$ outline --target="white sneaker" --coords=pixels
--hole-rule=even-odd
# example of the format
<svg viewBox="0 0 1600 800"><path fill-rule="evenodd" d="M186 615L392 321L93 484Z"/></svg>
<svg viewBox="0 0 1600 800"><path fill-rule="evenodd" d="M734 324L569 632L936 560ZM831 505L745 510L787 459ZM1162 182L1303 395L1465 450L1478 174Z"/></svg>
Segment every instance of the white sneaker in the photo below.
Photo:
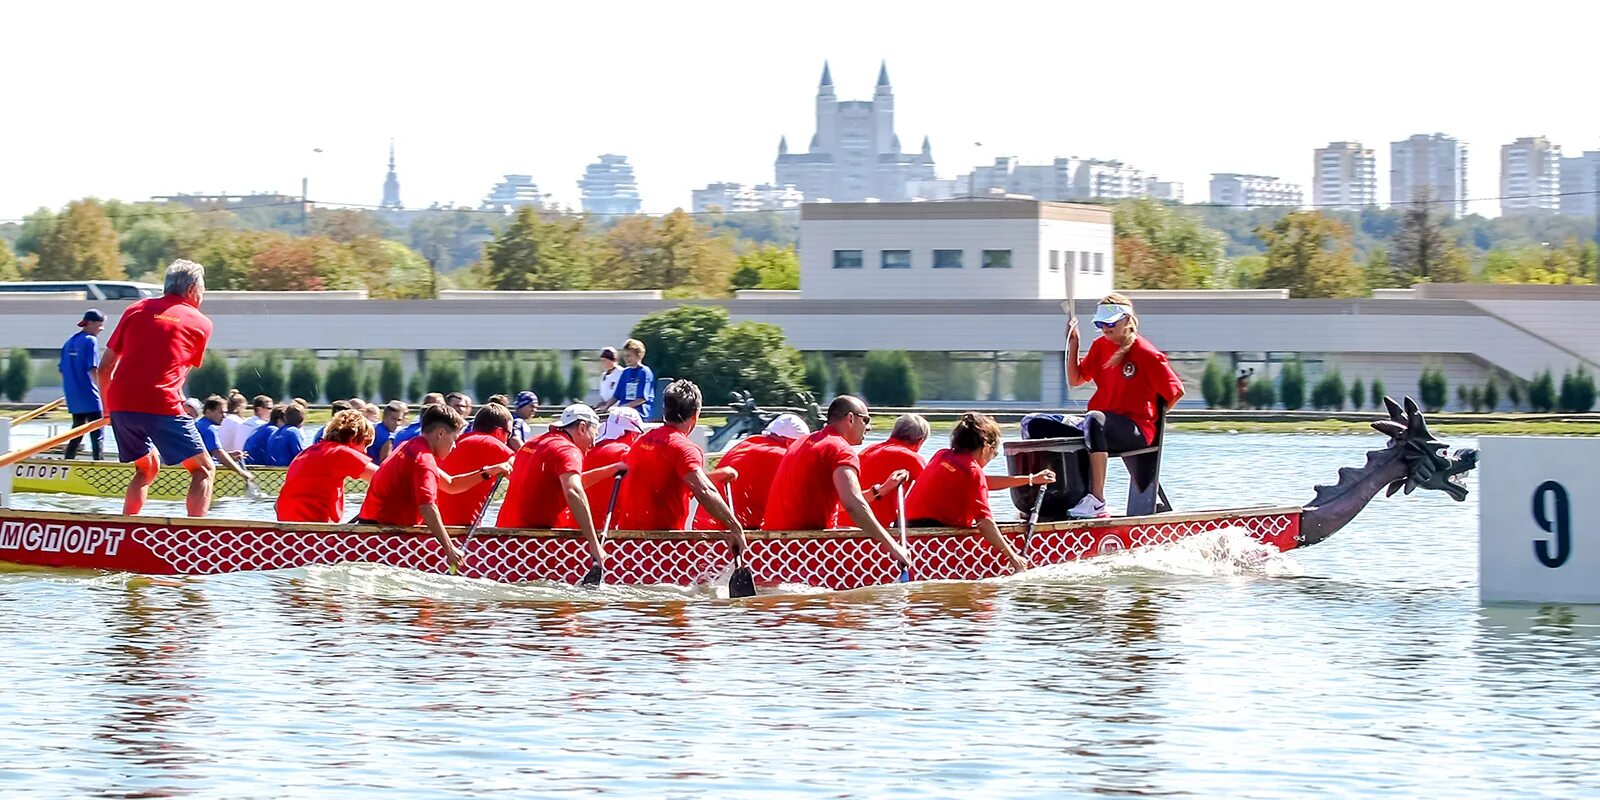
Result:
<svg viewBox="0 0 1600 800"><path fill-rule="evenodd" d="M1069 516L1074 519L1105 518L1110 516L1103 501L1090 494L1084 496L1079 503L1069 510Z"/></svg>

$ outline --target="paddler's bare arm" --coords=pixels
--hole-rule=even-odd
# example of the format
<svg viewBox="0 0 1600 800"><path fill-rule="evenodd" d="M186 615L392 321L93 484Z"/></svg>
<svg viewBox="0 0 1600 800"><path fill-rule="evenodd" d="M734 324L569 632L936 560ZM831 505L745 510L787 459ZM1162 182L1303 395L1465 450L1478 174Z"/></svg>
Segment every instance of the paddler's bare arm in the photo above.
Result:
<svg viewBox="0 0 1600 800"><path fill-rule="evenodd" d="M445 475L441 470L438 474L438 485L441 492L452 494L458 494L478 486L490 480L499 475L509 473L511 468L511 461L488 465L480 469L454 476Z"/></svg>
<svg viewBox="0 0 1600 800"><path fill-rule="evenodd" d="M439 513L437 506L431 503L426 503L419 506L419 512L424 524L440 543L445 552L447 561L454 569L459 570L464 566L462 555L451 539Z"/></svg>
<svg viewBox="0 0 1600 800"><path fill-rule="evenodd" d="M856 470L848 466L840 466L835 469L833 475L833 484L843 509L857 527L877 539L886 546L902 565L910 567L910 556L878 521L873 514L862 493Z"/></svg>
<svg viewBox="0 0 1600 800"><path fill-rule="evenodd" d="M1056 477L1053 471L1047 469L1040 472L1026 475L1002 476L991 476L986 479L987 485L990 490L1001 490L1020 486L1043 485L1055 482Z"/></svg>
<svg viewBox="0 0 1600 800"><path fill-rule="evenodd" d="M604 565L605 561L603 544L598 535L587 499L583 477L590 473L581 473L567 472L559 476L564 495L575 522L588 544L594 563ZM595 473L610 469L612 465L589 471Z"/></svg>
<svg viewBox="0 0 1600 800"><path fill-rule="evenodd" d="M101 363L95 375L98 388L102 398L106 397L107 385L119 360L118 354L114 351L107 349L102 357Z"/></svg>
<svg viewBox="0 0 1600 800"><path fill-rule="evenodd" d="M726 536L730 546L735 549L735 555L743 553L746 546L744 531L735 514L724 498L719 493L709 477L702 469L697 468L682 477L702 508L708 512L712 517L722 523L726 530Z"/></svg>
<svg viewBox="0 0 1600 800"><path fill-rule="evenodd" d="M241 465L234 459L228 451L219 448L219 449L211 451L211 455L217 459L223 466L229 469L237 474L247 482L253 480L253 476Z"/></svg>
<svg viewBox="0 0 1600 800"><path fill-rule="evenodd" d="M585 489L596 484L612 478L619 472L625 471L625 462L616 462L609 465L598 467L581 473L581 484Z"/></svg>
<svg viewBox="0 0 1600 800"><path fill-rule="evenodd" d="M375 475L379 468L379 464L375 462L369 462L364 469L360 479L370 481Z"/></svg>

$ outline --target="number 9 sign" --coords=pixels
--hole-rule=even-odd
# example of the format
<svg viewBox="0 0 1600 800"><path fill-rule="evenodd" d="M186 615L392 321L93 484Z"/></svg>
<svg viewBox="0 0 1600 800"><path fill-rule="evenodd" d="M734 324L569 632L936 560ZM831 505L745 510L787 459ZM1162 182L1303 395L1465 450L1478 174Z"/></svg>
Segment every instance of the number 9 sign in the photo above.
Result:
<svg viewBox="0 0 1600 800"><path fill-rule="evenodd" d="M1486 437L1480 440L1480 597L1483 603L1600 603L1600 517L1592 500L1593 494L1576 487L1600 487L1600 438Z"/></svg>

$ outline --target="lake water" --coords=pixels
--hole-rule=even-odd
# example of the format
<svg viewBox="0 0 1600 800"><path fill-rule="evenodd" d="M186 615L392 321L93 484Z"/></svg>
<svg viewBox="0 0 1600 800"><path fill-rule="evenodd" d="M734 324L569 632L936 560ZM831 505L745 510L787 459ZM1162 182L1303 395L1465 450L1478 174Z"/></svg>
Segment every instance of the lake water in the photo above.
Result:
<svg viewBox="0 0 1600 800"><path fill-rule="evenodd" d="M1572 607L1481 609L1476 600L1476 505L1434 493L1380 500L1329 542L1289 554L1268 553L1232 533L991 582L895 585L846 593L784 594L731 603L693 589L505 586L363 565L153 582L135 576L0 572L0 797L771 797L1138 796L1303 797L1569 797L1600 794L1593 762L1600 730L1600 616ZM1172 434L1164 474L1178 508L1302 502L1341 465L1358 464L1377 437ZM17 504L115 511L120 500L23 496ZM217 515L269 514L265 501L222 500Z"/></svg>

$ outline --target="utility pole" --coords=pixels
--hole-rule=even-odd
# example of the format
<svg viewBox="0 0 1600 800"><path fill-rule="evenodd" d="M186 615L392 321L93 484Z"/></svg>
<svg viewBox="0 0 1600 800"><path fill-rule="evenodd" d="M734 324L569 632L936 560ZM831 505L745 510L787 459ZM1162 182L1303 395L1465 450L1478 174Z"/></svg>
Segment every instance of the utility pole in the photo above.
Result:
<svg viewBox="0 0 1600 800"><path fill-rule="evenodd" d="M307 197L308 181L308 177L302 177L302 190L300 207L301 213L301 232L302 236L308 235L308 201Z"/></svg>

